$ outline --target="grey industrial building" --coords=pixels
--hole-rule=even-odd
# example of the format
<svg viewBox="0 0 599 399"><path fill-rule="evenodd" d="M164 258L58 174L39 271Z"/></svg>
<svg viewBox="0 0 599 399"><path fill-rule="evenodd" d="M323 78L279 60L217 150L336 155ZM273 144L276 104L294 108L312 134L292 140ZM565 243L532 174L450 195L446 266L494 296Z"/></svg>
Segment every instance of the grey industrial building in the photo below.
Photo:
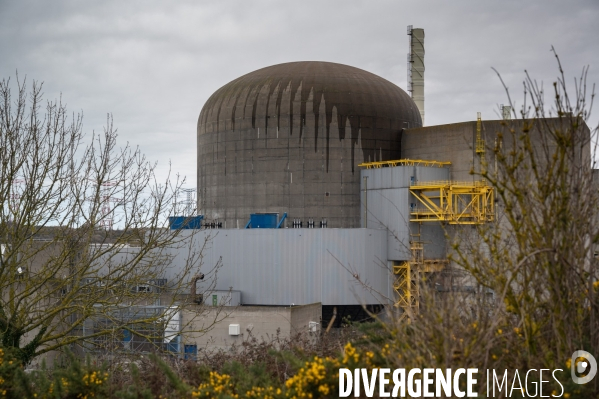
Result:
<svg viewBox="0 0 599 399"><path fill-rule="evenodd" d="M208 322L203 315L196 322L194 308L182 308L177 320L184 327L180 335L185 346L223 347L240 341L247 330L258 336L273 336L279 328L287 335L298 332L317 332L319 328L336 325L347 316L357 319L365 317L364 307L374 310L393 305L405 310L414 305L396 298L410 290L411 278L401 267L417 258L427 271L443 275L447 264L447 235L462 224L476 224L495 220L493 190L472 173L480 170L485 148L492 148L505 120L476 120L454 124L423 127L424 107L424 32L409 28L411 50L409 59L410 95L394 84L362 69L329 62L294 62L271 66L249 73L221 87L208 99L200 113L197 126L197 212L183 216L172 228L187 227L181 233L196 248L203 247L202 259L205 266L221 264L211 291L208 282L191 283L195 276L189 276L191 295L201 295L203 308L225 304L228 316L206 334L196 334ZM462 220L446 219L442 225L432 217L432 208L421 210L418 196L439 186L456 184L472 200L456 212ZM173 248L170 272L174 276L184 268L185 253ZM440 278L439 290L454 290ZM490 150L485 163L492 168L494 157ZM508 121L515 128L522 121Z"/></svg>
<svg viewBox="0 0 599 399"><path fill-rule="evenodd" d="M198 168L197 214L203 217L201 231L182 232L201 243L209 239L202 258L207 266L222 261L216 285L218 292L235 291L241 306L263 307L264 317L273 312L272 308L320 304L322 313L312 317L320 326L329 324L333 313L360 318L363 305L371 309L395 303L393 266L410 259L412 236L416 228L423 242L425 258L443 261L446 257L446 242L443 228L437 223L410 223L410 211L416 201L409 188L418 182L455 180L474 181L471 171L477 160L475 149L477 121L451 125L422 127L421 113L410 95L389 81L358 68L327 62L294 62L264 68L236 79L216 91L205 104L198 119ZM405 162L394 167L364 168L360 164L402 159L443 161L447 163ZM276 223L268 226L251 225L252 217L275 214ZM478 126L485 134L493 132L499 122L485 121ZM229 323L234 323L236 312L232 311ZM210 292L205 299L210 302Z"/></svg>

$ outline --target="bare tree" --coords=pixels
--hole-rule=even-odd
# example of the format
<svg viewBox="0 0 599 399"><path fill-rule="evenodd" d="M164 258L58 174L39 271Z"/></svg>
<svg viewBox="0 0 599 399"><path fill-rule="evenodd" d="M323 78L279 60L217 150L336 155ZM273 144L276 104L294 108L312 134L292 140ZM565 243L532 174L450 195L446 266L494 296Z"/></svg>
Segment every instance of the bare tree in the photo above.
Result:
<svg viewBox="0 0 599 399"><path fill-rule="evenodd" d="M0 259L0 340L3 347L12 347L25 365L41 354L72 344L84 348L96 348L112 337L125 344L134 335L160 346L163 342L164 332L179 303L187 298L188 277L200 274L202 244L167 227L167 216L177 214L175 196L183 181L157 181L155 163L149 162L137 148L116 146L117 135L110 115L103 133L93 135L90 144L85 146L81 115L70 115L60 100L44 103L42 97L42 85L34 82L30 91L17 78L16 89L12 91L10 80L0 82L0 241L2 252ZM176 272L169 267L175 257L186 254Z"/></svg>
<svg viewBox="0 0 599 399"><path fill-rule="evenodd" d="M599 237L597 183L593 178L595 163L592 158L598 130L587 127L595 91L588 93L586 83L587 67L569 90L559 59L556 54L560 75L553 85L549 104L542 86L527 74L524 83L524 100L520 112L518 125L505 121L503 130L498 133L493 153L498 169L488 168L482 174L496 189L501 217L498 223L482 227L479 232L481 240L475 245L457 246L458 259L480 284L492 289L502 301L501 319L511 330L521 351L516 357L521 364L534 364L541 355L551 353L551 366L558 366L578 348L597 352L598 311L597 292L597 264L593 256Z"/></svg>

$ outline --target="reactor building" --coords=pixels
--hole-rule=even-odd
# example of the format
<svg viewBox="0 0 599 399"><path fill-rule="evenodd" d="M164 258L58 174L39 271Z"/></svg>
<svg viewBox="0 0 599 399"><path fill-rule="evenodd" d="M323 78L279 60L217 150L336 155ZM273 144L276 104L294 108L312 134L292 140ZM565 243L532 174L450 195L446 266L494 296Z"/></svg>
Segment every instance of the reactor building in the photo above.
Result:
<svg viewBox="0 0 599 399"><path fill-rule="evenodd" d="M288 213L289 218L301 220L304 225L311 219L315 224L326 223L329 228L356 228L360 226L360 200L358 195L360 180L360 163L401 158L401 130L422 126L420 114L416 105L409 95L393 83L366 71L345 65L327 62L292 62L268 67L249 73L221 87L207 101L200 114L197 127L198 162L197 166L198 206L206 220L221 223L226 228L244 227L251 213Z"/></svg>

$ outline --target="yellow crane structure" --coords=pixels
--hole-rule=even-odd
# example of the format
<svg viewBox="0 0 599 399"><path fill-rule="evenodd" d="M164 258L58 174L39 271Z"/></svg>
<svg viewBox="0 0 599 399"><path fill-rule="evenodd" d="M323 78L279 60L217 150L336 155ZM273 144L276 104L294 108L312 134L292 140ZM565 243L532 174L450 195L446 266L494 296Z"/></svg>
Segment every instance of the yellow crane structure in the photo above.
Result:
<svg viewBox="0 0 599 399"><path fill-rule="evenodd" d="M495 221L495 209L494 190L485 180L465 182L451 181L414 181L410 183L409 192L417 202L410 205L410 222L421 224L425 222L438 222L456 225L473 225ZM424 259L424 244L420 239L420 234L411 235L410 244L410 260L393 262L393 271L395 278L393 286L397 298L394 306L403 309L401 319L412 320L419 311L420 305L420 287L427 274L439 272L446 268L449 263L447 259ZM362 163L358 165L367 169L375 169L388 167L407 166L446 167L452 163L429 160L419 160L401 159L397 160ZM486 165L485 156L485 143L482 138L480 113L478 112L476 146L476 152L481 158L481 168Z"/></svg>
<svg viewBox="0 0 599 399"><path fill-rule="evenodd" d="M470 182L442 181L416 182L410 186L410 192L419 203L410 209L410 222L445 222L451 224L480 224L494 221L495 217L494 196L494 190L485 180Z"/></svg>
<svg viewBox="0 0 599 399"><path fill-rule="evenodd" d="M452 224L478 224L490 222L495 219L494 196L494 190L484 181L466 182L444 181L430 181L428 182L415 182L410 187L410 193L420 202L421 206L412 207L410 213L410 221L419 223L428 222L442 222ZM425 259L423 244L418 235L410 241L411 259L407 261L395 262L393 269L395 279L393 287L397 297L395 306L404 309L401 318L411 320L419 311L420 285L427 274L441 271L449 264L447 259Z"/></svg>

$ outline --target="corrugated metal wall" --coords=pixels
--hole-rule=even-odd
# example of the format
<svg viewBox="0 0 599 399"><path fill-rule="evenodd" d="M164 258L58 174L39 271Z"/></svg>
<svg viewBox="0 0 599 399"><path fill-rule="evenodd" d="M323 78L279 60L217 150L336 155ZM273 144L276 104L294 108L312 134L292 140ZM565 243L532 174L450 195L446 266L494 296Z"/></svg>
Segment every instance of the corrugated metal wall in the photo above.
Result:
<svg viewBox="0 0 599 399"><path fill-rule="evenodd" d="M375 291L387 297L392 297L389 291L390 273L386 265L387 243L385 230L359 229L305 229L233 229L196 231L193 237L197 248L209 236L209 241L203 253L204 269L208 269L222 258L222 267L218 270L216 289L221 290L231 289L241 291L242 304L250 305L300 305L320 302L324 305L376 304L383 300L355 281L354 274ZM174 259L170 273L174 275L184 268L184 248ZM185 231L181 234L193 234Z"/></svg>

